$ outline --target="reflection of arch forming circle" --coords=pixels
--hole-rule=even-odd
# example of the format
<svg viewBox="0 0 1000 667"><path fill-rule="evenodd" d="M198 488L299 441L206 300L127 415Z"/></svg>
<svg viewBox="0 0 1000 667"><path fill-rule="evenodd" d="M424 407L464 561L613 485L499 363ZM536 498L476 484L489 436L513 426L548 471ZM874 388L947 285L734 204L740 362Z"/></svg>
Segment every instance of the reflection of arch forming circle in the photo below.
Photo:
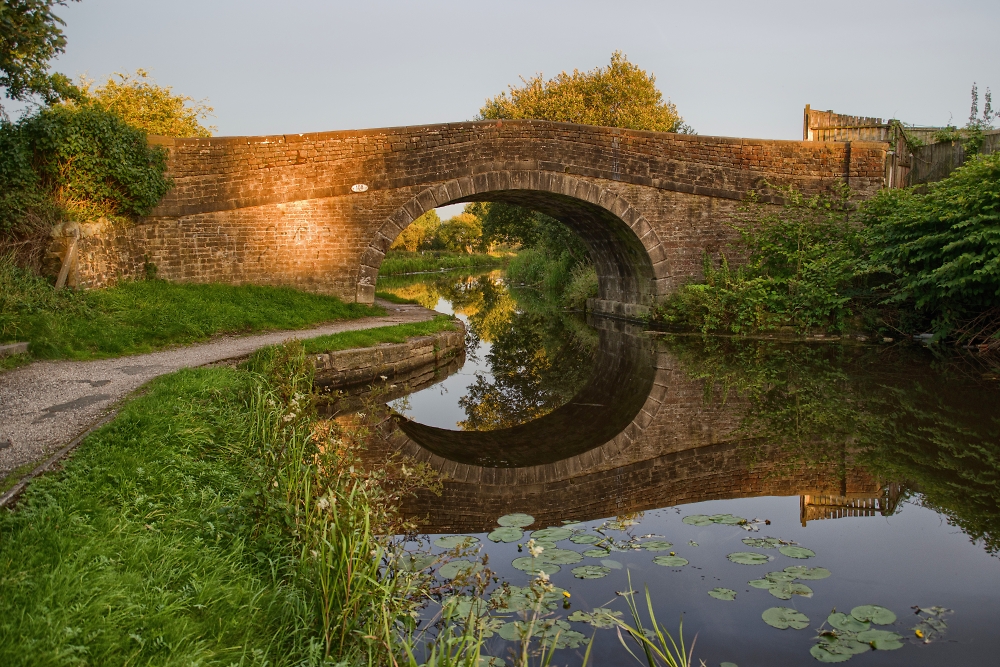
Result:
<svg viewBox="0 0 1000 667"><path fill-rule="evenodd" d="M514 427L489 431L453 431L404 420L398 422L401 430L424 450L449 461L467 466L485 468L520 468L548 465L578 457L615 439L633 423L652 393L656 369L650 342L643 337L605 328L600 331L600 343L589 382L568 403L537 419Z"/></svg>
<svg viewBox="0 0 1000 667"><path fill-rule="evenodd" d="M643 216L624 199L607 188L563 174L538 171L496 171L454 180L428 188L413 198L387 219L362 257L358 286L359 302L366 290L371 291L384 255L397 236L420 215L436 207L462 202L495 201L520 205L546 214L561 221L579 235L590 251L599 278L599 299L644 308L653 304L654 298L664 290L669 273L661 241Z"/></svg>

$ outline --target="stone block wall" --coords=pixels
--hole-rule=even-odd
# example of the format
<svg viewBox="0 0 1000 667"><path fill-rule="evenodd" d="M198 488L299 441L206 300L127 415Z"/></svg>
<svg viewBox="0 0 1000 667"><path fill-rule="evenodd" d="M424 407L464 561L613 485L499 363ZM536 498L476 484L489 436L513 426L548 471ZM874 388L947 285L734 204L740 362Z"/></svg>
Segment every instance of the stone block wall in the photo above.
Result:
<svg viewBox="0 0 1000 667"><path fill-rule="evenodd" d="M846 180L863 197L882 187L887 143L836 143L756 140L647 132L536 121L485 121L451 124L296 135L194 139L151 139L169 148L168 170L175 184L152 215L127 230L109 235L92 254L97 267L80 266L81 284L101 284L114 275L130 276L149 260L163 278L180 281L282 284L370 303L378 270L388 246L403 228L427 209L462 201L515 201L551 212L582 234L597 262L603 311L636 314L689 278L700 276L702 253L718 254L734 236L724 223L747 191L754 188L773 200L772 186L791 185L811 194Z"/></svg>

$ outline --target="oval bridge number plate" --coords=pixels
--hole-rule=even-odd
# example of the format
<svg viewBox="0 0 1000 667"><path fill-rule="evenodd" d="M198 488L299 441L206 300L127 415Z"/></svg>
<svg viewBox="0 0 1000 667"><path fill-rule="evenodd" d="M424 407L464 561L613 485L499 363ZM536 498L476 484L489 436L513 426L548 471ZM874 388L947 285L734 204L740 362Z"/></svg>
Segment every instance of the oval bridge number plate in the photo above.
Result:
<svg viewBox="0 0 1000 667"><path fill-rule="evenodd" d="M364 184L356 184L351 186L351 191L357 193L364 192L368 190L368 185Z"/></svg>

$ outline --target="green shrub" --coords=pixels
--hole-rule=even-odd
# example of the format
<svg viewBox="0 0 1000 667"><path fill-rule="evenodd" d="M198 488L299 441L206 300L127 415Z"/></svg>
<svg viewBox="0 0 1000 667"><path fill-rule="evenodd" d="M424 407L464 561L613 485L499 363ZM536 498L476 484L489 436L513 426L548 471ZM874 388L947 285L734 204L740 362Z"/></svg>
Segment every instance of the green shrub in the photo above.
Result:
<svg viewBox="0 0 1000 667"><path fill-rule="evenodd" d="M869 271L887 273L892 294L891 301L898 304L912 303L913 307L930 315L939 334L946 334L959 322L1000 304L1000 153L972 159L944 180L931 185L925 195L909 190L887 190L874 197L862 210L870 252Z"/></svg>
<svg viewBox="0 0 1000 667"><path fill-rule="evenodd" d="M130 126L118 116L93 106L61 105L42 108L21 118L15 123L0 120L0 235L7 236L31 233L41 226L62 219L88 220L104 217L114 220L123 220L150 213L171 185L165 175L166 153L162 148L148 146L144 132Z"/></svg>

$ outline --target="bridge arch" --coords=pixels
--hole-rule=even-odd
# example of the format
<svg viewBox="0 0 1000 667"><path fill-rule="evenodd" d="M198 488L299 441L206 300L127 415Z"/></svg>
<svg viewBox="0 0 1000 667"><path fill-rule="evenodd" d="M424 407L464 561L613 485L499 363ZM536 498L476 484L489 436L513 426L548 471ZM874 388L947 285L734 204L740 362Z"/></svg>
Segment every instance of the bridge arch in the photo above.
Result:
<svg viewBox="0 0 1000 667"><path fill-rule="evenodd" d="M382 223L361 258L357 282L357 301L371 303L374 299L375 284L379 268L390 246L402 231L425 212L438 207L462 202L491 201L515 204L539 211L562 222L579 235L590 252L598 277L599 297L591 303L593 310L606 314L632 318L645 314L658 296L666 291L669 268L662 242L652 226L636 208L621 196L598 184L569 175L533 170L509 171L486 171L474 176L455 179L426 188L401 206Z"/></svg>

